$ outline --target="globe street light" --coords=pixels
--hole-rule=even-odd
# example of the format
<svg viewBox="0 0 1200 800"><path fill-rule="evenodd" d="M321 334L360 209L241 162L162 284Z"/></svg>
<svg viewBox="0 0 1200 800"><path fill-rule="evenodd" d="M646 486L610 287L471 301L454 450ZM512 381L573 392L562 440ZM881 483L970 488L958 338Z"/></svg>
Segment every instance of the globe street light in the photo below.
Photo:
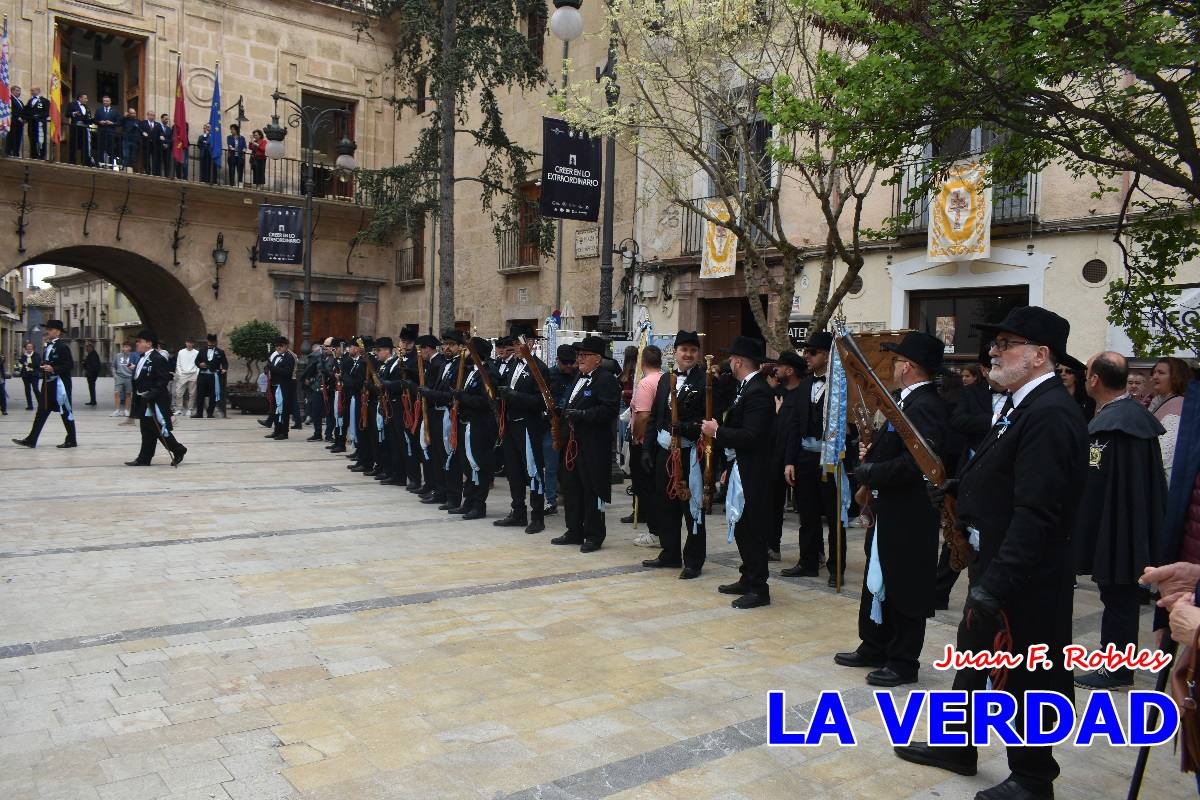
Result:
<svg viewBox="0 0 1200 800"><path fill-rule="evenodd" d="M315 178L315 151L313 147L317 133L323 130L333 131L333 120L338 117L347 118L352 114L347 109L303 106L276 90L272 95L277 113L279 101L282 101L293 108L287 119L289 127L303 128L311 145L304 155L304 172L302 186L305 197L305 235L303 245L304 288L302 305L301 356L307 359L311 346L311 302L313 226L312 209ZM288 130L280 123L278 114L274 112L271 123L262 129L268 141L265 150L266 157L277 161L284 157L286 150L284 142ZM358 145L344 134L336 149L338 153L335 165L339 170L350 171L358 169L354 154Z"/></svg>
<svg viewBox="0 0 1200 800"><path fill-rule="evenodd" d="M583 33L583 19L579 9L583 0L554 0L555 10L549 21L552 34L561 41L569 42L578 38Z"/></svg>

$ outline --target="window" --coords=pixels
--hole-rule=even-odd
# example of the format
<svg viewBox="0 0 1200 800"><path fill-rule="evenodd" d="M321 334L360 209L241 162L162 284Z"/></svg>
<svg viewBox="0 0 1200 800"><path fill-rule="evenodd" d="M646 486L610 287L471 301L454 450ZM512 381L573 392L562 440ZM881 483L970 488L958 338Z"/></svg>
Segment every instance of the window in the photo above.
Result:
<svg viewBox="0 0 1200 800"><path fill-rule="evenodd" d="M1011 308L1028 304L1028 286L994 287L995 288L910 292L909 327L936 336L945 343L945 356L971 362L978 358L985 341L975 324L993 322L1003 319Z"/></svg>
<svg viewBox="0 0 1200 800"><path fill-rule="evenodd" d="M426 110L427 78L424 72L420 72L416 74L414 90L415 96L415 106L417 114L423 114Z"/></svg>
<svg viewBox="0 0 1200 800"><path fill-rule="evenodd" d="M736 189L740 192L747 191L747 181L752 169L757 169L760 186L770 186L772 182L772 162L767 149L772 133L772 127L766 120L756 120L752 125L752 130L725 126L718 127L715 134L715 157L723 173L731 177L736 176ZM718 195L717 187L713 184L711 194ZM744 144L740 137L744 135L748 138Z"/></svg>
<svg viewBox="0 0 1200 800"><path fill-rule="evenodd" d="M1098 284L1104 281L1107 275L1107 265L1103 260L1097 259L1093 259L1085 263L1082 269L1082 276L1085 281L1090 284Z"/></svg>
<svg viewBox="0 0 1200 800"><path fill-rule="evenodd" d="M318 167L332 167L337 157L337 145L344 136L354 140L354 120L355 106L354 102L301 91L301 104L321 110L336 109L348 112L347 114L331 114L331 125L321 125L310 143L307 126L301 126L301 144L302 152L312 148Z"/></svg>
<svg viewBox="0 0 1200 800"><path fill-rule="evenodd" d="M545 32L547 20L547 12L544 4L535 4L527 15L525 22L528 48L538 64L544 64L544 52Z"/></svg>
<svg viewBox="0 0 1200 800"><path fill-rule="evenodd" d="M527 182L517 187L516 192L513 227L498 233L499 257L499 269L504 270L525 267L538 267L541 263L540 233L541 223L539 208L541 186L534 182Z"/></svg>

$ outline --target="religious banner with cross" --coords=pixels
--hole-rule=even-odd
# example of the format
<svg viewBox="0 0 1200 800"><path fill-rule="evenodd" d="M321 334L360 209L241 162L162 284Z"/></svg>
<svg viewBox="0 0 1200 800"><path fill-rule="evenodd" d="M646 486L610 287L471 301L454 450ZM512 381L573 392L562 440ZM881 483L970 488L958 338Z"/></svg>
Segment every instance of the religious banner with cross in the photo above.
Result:
<svg viewBox="0 0 1200 800"><path fill-rule="evenodd" d="M934 263L987 259L990 255L990 228L992 212L992 189L989 183L986 163L962 163L950 167L945 178L930 197L927 259Z"/></svg>

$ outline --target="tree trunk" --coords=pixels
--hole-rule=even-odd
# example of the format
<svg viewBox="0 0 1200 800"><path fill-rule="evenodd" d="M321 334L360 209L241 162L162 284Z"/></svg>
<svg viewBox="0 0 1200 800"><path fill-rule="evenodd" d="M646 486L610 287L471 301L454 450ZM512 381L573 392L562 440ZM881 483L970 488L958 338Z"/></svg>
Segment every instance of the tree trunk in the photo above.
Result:
<svg viewBox="0 0 1200 800"><path fill-rule="evenodd" d="M440 130L440 149L439 202L440 229L439 233L438 320L435 329L438 336L444 330L455 327L456 317L454 299L455 235L455 133L456 113L457 37L456 22L457 0L442 0L442 66L439 80L438 107Z"/></svg>

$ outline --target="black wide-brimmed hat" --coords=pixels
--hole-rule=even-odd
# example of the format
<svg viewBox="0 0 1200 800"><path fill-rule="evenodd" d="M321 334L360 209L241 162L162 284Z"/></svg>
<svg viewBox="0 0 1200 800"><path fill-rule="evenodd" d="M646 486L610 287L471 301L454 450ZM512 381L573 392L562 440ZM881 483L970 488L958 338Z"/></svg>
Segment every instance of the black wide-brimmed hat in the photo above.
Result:
<svg viewBox="0 0 1200 800"><path fill-rule="evenodd" d="M442 342L450 341L460 345L464 344L465 340L463 333L456 329L449 329L444 331L441 337Z"/></svg>
<svg viewBox="0 0 1200 800"><path fill-rule="evenodd" d="M274 341L274 345L278 347L279 346L283 345L285 346L289 344L289 340L284 336L278 336Z"/></svg>
<svg viewBox="0 0 1200 800"><path fill-rule="evenodd" d="M1085 370L1085 365L1068 354L1066 348L1070 330L1070 324L1066 319L1044 308L1036 306L1024 306L1011 309L1000 323L977 324L973 326L991 337L1000 332L1009 333L1027 339L1036 344L1048 347L1058 363L1076 370Z"/></svg>
<svg viewBox="0 0 1200 800"><path fill-rule="evenodd" d="M497 339L496 344L499 347L510 347L514 345L514 338L511 336L502 336Z"/></svg>
<svg viewBox="0 0 1200 800"><path fill-rule="evenodd" d="M587 336L581 341L575 344L576 351L580 353L589 353L598 355L602 357L606 356L608 352L609 343L607 339L597 336Z"/></svg>
<svg viewBox="0 0 1200 800"><path fill-rule="evenodd" d="M412 342L416 340L418 336L418 328L414 325L410 325L402 328L399 335L399 339L402 341ZM382 346L377 342L377 346Z"/></svg>
<svg viewBox="0 0 1200 800"><path fill-rule="evenodd" d="M569 344L558 345L556 353L557 360L565 364L575 364L576 360L577 352L574 346Z"/></svg>
<svg viewBox="0 0 1200 800"><path fill-rule="evenodd" d="M765 346L762 340L744 336L736 336L729 349L729 356L740 356L751 360L760 365L765 359Z"/></svg>
<svg viewBox="0 0 1200 800"><path fill-rule="evenodd" d="M825 331L819 331L811 334L807 340L802 345L803 349L810 349L820 351L828 352L832 349L833 338L832 333Z"/></svg>
<svg viewBox="0 0 1200 800"><path fill-rule="evenodd" d="M394 345L393 340L389 337L380 337L374 341L374 346L377 348L382 348L393 349Z"/></svg>
<svg viewBox="0 0 1200 800"><path fill-rule="evenodd" d="M144 329L139 331L135 338L137 340L147 341L156 346L158 345L158 338L155 332L149 329ZM51 327L48 323L46 327Z"/></svg>
<svg viewBox="0 0 1200 800"><path fill-rule="evenodd" d="M691 331L679 330L676 335L674 342L674 347L678 347L684 345L692 345L697 347L701 346L699 335L697 331Z"/></svg>
<svg viewBox="0 0 1200 800"><path fill-rule="evenodd" d="M426 334L418 337L416 340L416 345L420 347L427 347L436 349L440 343L437 337L430 334Z"/></svg>
<svg viewBox="0 0 1200 800"><path fill-rule="evenodd" d="M943 341L930 334L918 331L909 331L899 344L889 343L880 344L880 349L892 352L916 364L932 376L943 371L943 365L945 345Z"/></svg>
<svg viewBox="0 0 1200 800"><path fill-rule="evenodd" d="M215 334L209 333L206 337L206 341L215 343L219 339Z"/></svg>
<svg viewBox="0 0 1200 800"><path fill-rule="evenodd" d="M491 342L480 337L472 337L470 341L471 347L476 355L482 360L490 357L493 348Z"/></svg>
<svg viewBox="0 0 1200 800"><path fill-rule="evenodd" d="M791 367L798 373L803 373L807 371L807 363L800 355L793 351L788 350L781 353L778 359L780 365Z"/></svg>
<svg viewBox="0 0 1200 800"><path fill-rule="evenodd" d="M514 323L510 326L509 335L515 340L521 337L531 338L535 335L533 329L530 325L521 323Z"/></svg>
<svg viewBox="0 0 1200 800"><path fill-rule="evenodd" d="M43 323L43 328L48 329L56 329L60 331L66 330L62 320L52 319Z"/></svg>

